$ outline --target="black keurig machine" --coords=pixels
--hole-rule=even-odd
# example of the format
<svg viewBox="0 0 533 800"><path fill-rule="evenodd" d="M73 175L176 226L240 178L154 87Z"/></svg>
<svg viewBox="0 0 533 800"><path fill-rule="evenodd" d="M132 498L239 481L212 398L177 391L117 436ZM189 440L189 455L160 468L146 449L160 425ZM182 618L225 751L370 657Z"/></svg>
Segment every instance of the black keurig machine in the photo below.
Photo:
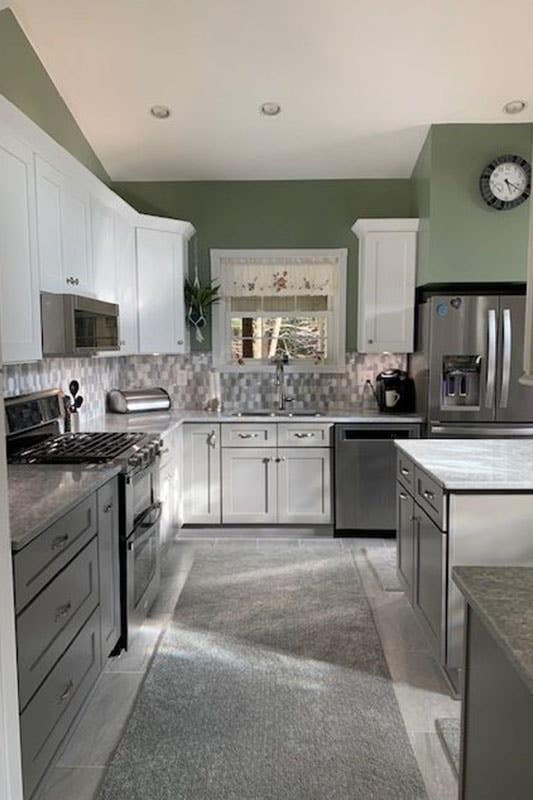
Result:
<svg viewBox="0 0 533 800"><path fill-rule="evenodd" d="M390 369L380 373L376 379L376 395L379 408L380 411L390 413L411 413L415 411L415 399L414 382L405 371L397 369Z"/></svg>

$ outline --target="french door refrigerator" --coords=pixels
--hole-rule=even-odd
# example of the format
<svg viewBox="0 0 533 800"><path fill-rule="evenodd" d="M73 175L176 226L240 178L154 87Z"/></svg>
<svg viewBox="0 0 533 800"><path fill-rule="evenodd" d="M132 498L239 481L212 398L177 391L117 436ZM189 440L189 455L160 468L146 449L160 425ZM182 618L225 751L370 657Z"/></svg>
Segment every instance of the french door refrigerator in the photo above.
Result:
<svg viewBox="0 0 533 800"><path fill-rule="evenodd" d="M525 296L518 294L460 294L442 293L429 296L418 305L417 334L417 349L410 359L410 371L415 381L418 411L427 417L429 437L458 437L533 436L533 389L517 382L523 371L523 357L525 318Z"/></svg>

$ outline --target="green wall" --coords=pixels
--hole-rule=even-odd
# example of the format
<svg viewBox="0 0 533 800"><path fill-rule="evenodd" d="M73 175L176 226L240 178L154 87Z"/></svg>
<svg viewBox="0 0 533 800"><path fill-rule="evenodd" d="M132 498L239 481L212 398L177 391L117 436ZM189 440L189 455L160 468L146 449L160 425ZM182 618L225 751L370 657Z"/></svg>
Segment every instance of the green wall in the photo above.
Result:
<svg viewBox="0 0 533 800"><path fill-rule="evenodd" d="M481 198L478 187L481 170L496 156L506 154L519 154L531 162L533 124L503 124L450 124L433 126L415 167L412 178L413 198L413 212L422 218L422 234L419 255L417 283L421 285L429 282L526 281L530 205L529 201L514 210L496 211L488 207Z"/></svg>
<svg viewBox="0 0 533 800"><path fill-rule="evenodd" d="M347 325L347 349L356 349L357 269L357 240L350 228L358 217L400 217L411 216L410 180L386 180L356 180L168 182L129 182L112 184L114 189L141 212L190 220L196 227L198 234L200 271L203 279L209 276L209 248L291 248L301 247L348 248ZM204 347L210 347L207 340Z"/></svg>
<svg viewBox="0 0 533 800"><path fill-rule="evenodd" d="M55 87L12 12L8 8L0 11L0 92L75 157L102 180L109 184L109 177L83 134L65 103Z"/></svg>

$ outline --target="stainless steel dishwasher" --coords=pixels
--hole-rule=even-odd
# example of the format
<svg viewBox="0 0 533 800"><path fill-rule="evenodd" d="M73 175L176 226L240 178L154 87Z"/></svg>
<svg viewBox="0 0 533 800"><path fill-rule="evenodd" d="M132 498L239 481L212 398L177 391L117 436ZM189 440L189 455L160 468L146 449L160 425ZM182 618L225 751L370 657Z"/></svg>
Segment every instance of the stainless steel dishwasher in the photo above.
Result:
<svg viewBox="0 0 533 800"><path fill-rule="evenodd" d="M393 532L396 527L396 493L395 489L396 475L396 450L393 440L404 438L420 438L420 424L395 423L391 420L387 423L336 424L334 438L335 536L380 532Z"/></svg>

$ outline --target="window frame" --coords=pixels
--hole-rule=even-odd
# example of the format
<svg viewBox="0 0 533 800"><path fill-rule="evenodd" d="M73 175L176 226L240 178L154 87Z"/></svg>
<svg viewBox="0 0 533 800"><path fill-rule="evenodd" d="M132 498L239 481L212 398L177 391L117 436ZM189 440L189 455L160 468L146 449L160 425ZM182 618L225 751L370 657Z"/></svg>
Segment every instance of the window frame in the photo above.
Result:
<svg viewBox="0 0 533 800"><path fill-rule="evenodd" d="M337 263L333 268L338 270L337 291L331 297L331 309L328 313L328 358L326 362L317 364L310 360L306 362L299 361L290 363L286 368L288 372L345 372L346 338L346 292L347 248L328 249L324 248L291 248L287 249L210 249L211 278L216 282L221 276L221 259L242 258L259 258L280 259L280 266L290 269L291 258L295 259L309 258L316 259L321 257L335 259ZM270 372L275 368L270 364L251 360L241 365L234 362L231 357L231 318L237 316L245 316L245 312L236 313L231 311L229 300L222 298L212 309L213 361L216 368L224 372ZM267 312L272 316L276 312ZM308 312L311 317L314 312Z"/></svg>

